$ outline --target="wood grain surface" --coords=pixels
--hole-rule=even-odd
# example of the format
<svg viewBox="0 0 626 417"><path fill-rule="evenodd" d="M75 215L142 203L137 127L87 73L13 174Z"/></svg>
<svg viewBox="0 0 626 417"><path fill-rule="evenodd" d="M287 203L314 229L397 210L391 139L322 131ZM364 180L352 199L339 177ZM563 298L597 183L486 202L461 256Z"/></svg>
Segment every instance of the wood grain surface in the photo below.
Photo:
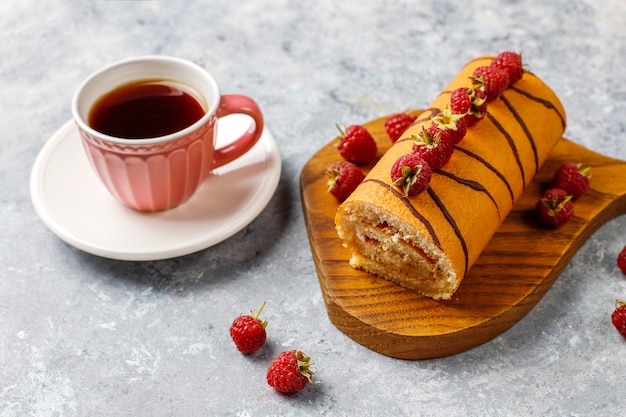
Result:
<svg viewBox="0 0 626 417"><path fill-rule="evenodd" d="M411 360L441 357L460 353L493 339L512 326L530 311L550 288L576 252L594 231L610 219L626 213L626 162L601 155L565 139L561 140L534 180L527 188L462 282L452 299L448 301L435 301L373 275L354 269L349 265L350 251L344 247L335 230L334 217L339 203L327 190L325 170L330 164L341 159L336 149L337 137L315 154L302 169L300 179L302 204L312 253L329 318L336 327L358 343L387 356ZM573 220L558 230L548 229L539 224L534 214L534 207L540 194L548 185L556 168L563 162L579 162L591 167L592 176L590 190L574 203L575 215ZM379 145L379 156L392 145L382 126L386 116L364 123ZM371 166L362 166L365 173Z"/></svg>

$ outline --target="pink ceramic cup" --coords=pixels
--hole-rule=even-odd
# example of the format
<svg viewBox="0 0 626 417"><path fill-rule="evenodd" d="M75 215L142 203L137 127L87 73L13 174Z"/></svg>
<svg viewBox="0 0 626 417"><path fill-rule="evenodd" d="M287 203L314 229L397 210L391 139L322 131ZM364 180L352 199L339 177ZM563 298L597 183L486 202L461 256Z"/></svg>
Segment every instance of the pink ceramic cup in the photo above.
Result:
<svg viewBox="0 0 626 417"><path fill-rule="evenodd" d="M72 104L72 112L90 163L110 193L124 205L140 211L159 211L176 207L190 198L211 170L237 159L249 150L260 138L264 125L262 113L254 100L242 95L221 95L217 83L205 70L193 63L177 58L161 56L147 56L124 60L105 67L88 77L80 86L74 96ZM190 87L205 110L204 116L192 125L177 132L156 138L132 139L108 136L91 128L87 122L90 110L98 99L119 86L131 82L149 79L170 80ZM216 122L218 118L234 113L250 115L252 121L249 129L233 142L215 150Z"/></svg>

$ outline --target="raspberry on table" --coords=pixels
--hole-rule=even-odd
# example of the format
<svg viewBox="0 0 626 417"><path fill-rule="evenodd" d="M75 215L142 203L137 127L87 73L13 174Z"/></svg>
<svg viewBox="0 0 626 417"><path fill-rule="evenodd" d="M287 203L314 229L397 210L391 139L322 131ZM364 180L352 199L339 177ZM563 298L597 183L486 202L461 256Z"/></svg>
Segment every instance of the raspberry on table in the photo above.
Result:
<svg viewBox="0 0 626 417"><path fill-rule="evenodd" d="M622 336L626 337L626 303L620 300L616 300L616 307L614 311L611 316L612 322L615 327Z"/></svg>
<svg viewBox="0 0 626 417"><path fill-rule="evenodd" d="M265 305L265 301L257 313L256 314L253 310L252 315L241 315L234 320L229 329L231 337L239 351L245 354L253 353L262 347L267 339L266 331L267 321L262 321L258 318Z"/></svg>
<svg viewBox="0 0 626 417"><path fill-rule="evenodd" d="M617 265L624 274L626 274L626 246L624 246L624 247L620 252L618 255L617 260Z"/></svg>
<svg viewBox="0 0 626 417"><path fill-rule="evenodd" d="M297 392L302 390L310 383L312 383L312 376L316 373L309 368L313 364L310 357L306 355L300 350L291 350L282 352L273 360L268 369L266 376L267 383L280 392L288 394Z"/></svg>

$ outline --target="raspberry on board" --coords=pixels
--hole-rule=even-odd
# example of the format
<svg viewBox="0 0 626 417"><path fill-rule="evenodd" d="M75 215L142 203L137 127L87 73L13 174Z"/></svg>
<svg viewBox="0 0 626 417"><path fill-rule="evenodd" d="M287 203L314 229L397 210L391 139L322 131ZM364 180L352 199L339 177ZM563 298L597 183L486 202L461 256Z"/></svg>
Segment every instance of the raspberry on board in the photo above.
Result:
<svg viewBox="0 0 626 417"><path fill-rule="evenodd" d="M591 176L590 167L583 167L582 164L578 163L567 162L559 166L555 172L551 184L552 188L560 188L572 195L574 200L579 198L588 190Z"/></svg>
<svg viewBox="0 0 626 417"><path fill-rule="evenodd" d="M562 189L552 188L545 191L536 204L536 212L542 222L554 228L559 228L571 220L574 215L574 208L572 202L572 196Z"/></svg>
<svg viewBox="0 0 626 417"><path fill-rule="evenodd" d="M377 151L377 145L373 137L365 127L361 125L352 125L343 130L337 125L340 132L340 139L337 148L340 155L348 161L358 164L366 164L370 162L375 158Z"/></svg>
<svg viewBox="0 0 626 417"><path fill-rule="evenodd" d="M353 163L346 161L340 161L332 164L326 169L327 181L327 187L330 193L336 197L340 201L344 201L355 190L365 177L361 170Z"/></svg>

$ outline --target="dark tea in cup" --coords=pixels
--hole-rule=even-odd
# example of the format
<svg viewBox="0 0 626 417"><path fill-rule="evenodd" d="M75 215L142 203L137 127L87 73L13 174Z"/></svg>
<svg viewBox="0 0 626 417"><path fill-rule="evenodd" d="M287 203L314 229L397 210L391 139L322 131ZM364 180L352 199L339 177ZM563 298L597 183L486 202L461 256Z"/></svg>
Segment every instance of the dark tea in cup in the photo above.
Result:
<svg viewBox="0 0 626 417"><path fill-rule="evenodd" d="M130 58L110 64L92 74L79 86L72 100L72 114L77 126L87 158L104 185L117 200L131 208L142 211L160 211L176 207L189 199L213 170L239 158L255 145L261 136L264 128L263 116L257 103L246 95L234 94L222 95L214 78L204 69L192 62L173 57L159 56L147 56ZM216 147L217 120L232 114L243 114L251 118L248 129L229 143Z"/></svg>
<svg viewBox="0 0 626 417"><path fill-rule="evenodd" d="M194 95L191 89L179 83L168 80L141 80L122 85L104 95L95 102L88 115L88 124L94 129L104 134L118 138L133 139L145 139L165 136L182 130L192 125L205 115L206 110Z"/></svg>

